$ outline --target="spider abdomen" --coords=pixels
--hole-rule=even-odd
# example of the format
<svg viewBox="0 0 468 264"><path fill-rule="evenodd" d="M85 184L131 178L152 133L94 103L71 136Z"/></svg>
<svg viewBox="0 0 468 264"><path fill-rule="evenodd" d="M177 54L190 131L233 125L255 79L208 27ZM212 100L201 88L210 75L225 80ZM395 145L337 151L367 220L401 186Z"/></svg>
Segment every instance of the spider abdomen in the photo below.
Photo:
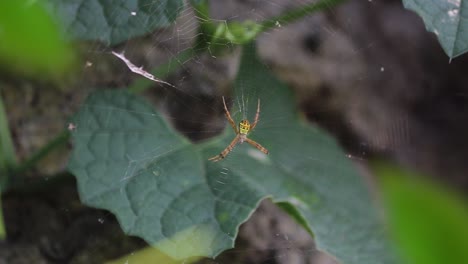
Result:
<svg viewBox="0 0 468 264"><path fill-rule="evenodd" d="M243 120L239 123L239 133L242 135L247 135L249 133L250 129L251 126L249 121L245 119Z"/></svg>

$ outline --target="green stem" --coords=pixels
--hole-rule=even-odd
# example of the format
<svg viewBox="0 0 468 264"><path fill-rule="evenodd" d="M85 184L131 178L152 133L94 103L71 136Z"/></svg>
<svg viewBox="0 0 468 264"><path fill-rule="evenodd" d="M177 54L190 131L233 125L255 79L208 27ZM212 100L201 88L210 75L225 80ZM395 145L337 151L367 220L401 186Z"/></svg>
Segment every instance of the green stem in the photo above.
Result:
<svg viewBox="0 0 468 264"><path fill-rule="evenodd" d="M2 158L0 158L0 195L6 187L9 181L9 173L16 165L16 156L12 139L9 127L6 113L2 98L0 93L0 153ZM1 195L0 197L0 240L4 240L6 236L6 231L4 225L3 214L3 210L1 202Z"/></svg>
<svg viewBox="0 0 468 264"><path fill-rule="evenodd" d="M291 23L296 21L306 16L321 10L325 9L330 8L345 1L346 0L324 0L317 2L308 4L289 11L276 17L271 18L261 23L262 27L262 31L266 31L277 26L277 23L284 24Z"/></svg>
<svg viewBox="0 0 468 264"><path fill-rule="evenodd" d="M207 0L191 0L190 3L193 8L195 12L196 17L198 17L202 22L205 21L209 21L210 19L209 5L209 1Z"/></svg>
<svg viewBox="0 0 468 264"><path fill-rule="evenodd" d="M6 237L6 232L3 217L3 210L1 202L1 197L0 200L0 241L5 239Z"/></svg>
<svg viewBox="0 0 468 264"><path fill-rule="evenodd" d="M26 171L34 167L39 161L45 157L51 152L58 147L64 145L68 140L70 136L70 134L67 130L63 130L62 132L35 153L28 159L20 164L13 172L16 176L20 175Z"/></svg>
<svg viewBox="0 0 468 264"><path fill-rule="evenodd" d="M0 93L0 152L1 156L0 161L0 192L5 188L9 181L9 177L10 173L17 163L16 158L13 141L11 135L9 127L6 113L2 98Z"/></svg>

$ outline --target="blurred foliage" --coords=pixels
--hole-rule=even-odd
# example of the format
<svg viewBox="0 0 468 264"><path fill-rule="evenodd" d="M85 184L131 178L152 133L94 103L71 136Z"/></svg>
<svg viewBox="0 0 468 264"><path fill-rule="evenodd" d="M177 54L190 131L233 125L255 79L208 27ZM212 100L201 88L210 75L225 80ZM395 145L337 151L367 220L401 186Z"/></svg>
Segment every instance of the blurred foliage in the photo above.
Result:
<svg viewBox="0 0 468 264"><path fill-rule="evenodd" d="M395 243L406 263L423 264L465 263L468 259L468 209L466 200L453 191L441 185L430 181L425 177L405 170L401 168L387 165L380 164L374 167L376 172L381 178L381 187L388 220Z"/></svg>
<svg viewBox="0 0 468 264"><path fill-rule="evenodd" d="M455 1L451 0L403 0L403 3L406 8L414 11L422 18L428 31L434 32L447 55L451 58L461 55L468 51L468 7L467 0L459 0Z"/></svg>
<svg viewBox="0 0 468 264"><path fill-rule="evenodd" d="M32 75L43 78L58 77L69 71L73 64L74 58L72 50L70 46L66 44L55 21L42 6L40 1L31 1L19 0L17 1L0 1L0 55L1 67L6 70L14 73Z"/></svg>

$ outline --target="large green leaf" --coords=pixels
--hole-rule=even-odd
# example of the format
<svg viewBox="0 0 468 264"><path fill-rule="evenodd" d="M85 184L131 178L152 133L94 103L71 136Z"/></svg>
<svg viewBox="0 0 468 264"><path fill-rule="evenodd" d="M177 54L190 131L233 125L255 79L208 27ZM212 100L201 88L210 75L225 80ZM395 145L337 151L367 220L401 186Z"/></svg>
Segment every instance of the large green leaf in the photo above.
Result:
<svg viewBox="0 0 468 264"><path fill-rule="evenodd" d="M232 246L238 225L248 216L257 205L262 196L248 186L230 186L245 193L244 206L235 211L228 211L225 202L232 204L237 201L228 199L224 201L217 198L213 192L211 184L213 173L206 174L203 161L193 145L169 128L160 115L141 99L125 91L97 91L88 98L72 121L76 128L72 135L74 145L73 154L69 163L69 169L77 178L80 198L87 205L112 211L117 217L124 231L129 234L140 236L174 258L183 258L200 255L205 256L215 256L221 251ZM220 222L230 219L229 226Z"/></svg>
<svg viewBox="0 0 468 264"><path fill-rule="evenodd" d="M81 40L98 40L110 45L116 44L134 37L144 35L153 31L158 28L165 27L173 23L184 5L182 0L49 0L52 4L54 12L60 16L62 22L69 33L74 37Z"/></svg>
<svg viewBox="0 0 468 264"><path fill-rule="evenodd" d="M406 8L415 11L420 16L421 16L428 30L435 33L438 38L441 45L448 56L452 58L465 53L468 49L468 4L466 0L403 0L403 3Z"/></svg>
<svg viewBox="0 0 468 264"><path fill-rule="evenodd" d="M57 26L41 4L34 1L18 0L13 1L0 1L0 67L23 74L46 75L58 76L69 70L73 63L73 54L71 49L64 41Z"/></svg>
<svg viewBox="0 0 468 264"><path fill-rule="evenodd" d="M109 210L116 215L125 233L139 236L171 256L178 258L201 255L206 256L213 256L232 244L233 236L222 231L213 215L215 208L215 198L204 178L205 170L199 153L195 151L193 145L170 128L152 107L136 96L124 91L105 90L96 92L89 97L73 119L76 129L72 135L74 145L73 154L69 163L69 169L77 178L80 197L85 204L95 207Z"/></svg>
<svg viewBox="0 0 468 264"><path fill-rule="evenodd" d="M468 259L468 208L465 200L452 191L421 177L400 168L379 165L376 172L382 176L382 189L392 234L402 255L409 263L416 264L466 263Z"/></svg>
<svg viewBox="0 0 468 264"><path fill-rule="evenodd" d="M172 257L181 258L198 255L214 256L223 250L232 247L240 224L250 216L262 199L271 197L316 237L319 246L340 259L345 263L393 263L391 252L387 245L370 196L365 184L347 157L331 137L299 120L290 91L272 75L256 58L253 47L249 45L244 52L236 88L236 106L241 105L242 110L253 109L248 115L255 114L257 98L261 98L261 120L251 137L267 147L271 154L267 156L245 144L239 146L225 159L217 163L206 160L225 148L234 135L230 127L220 137L196 146L192 145L167 126L164 121L150 106L134 95L121 91L101 91L90 96L73 120L77 128L73 133L74 148L69 167L78 180L79 192L83 202L92 206L109 210L116 214L122 227L127 233L140 236ZM239 112L234 107L233 114L236 119Z"/></svg>

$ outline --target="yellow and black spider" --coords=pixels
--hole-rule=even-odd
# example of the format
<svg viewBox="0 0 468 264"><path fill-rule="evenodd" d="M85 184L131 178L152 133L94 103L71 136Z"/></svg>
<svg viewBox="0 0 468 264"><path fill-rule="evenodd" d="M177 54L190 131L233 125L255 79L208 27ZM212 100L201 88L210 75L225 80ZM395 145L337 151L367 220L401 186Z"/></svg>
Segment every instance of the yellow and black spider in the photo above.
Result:
<svg viewBox="0 0 468 264"><path fill-rule="evenodd" d="M260 98L258 102L257 110L254 121L252 124L246 119L241 120L239 124L239 129L235 124L234 120L233 120L227 107L224 98L222 96L224 107L226 117L231 125L236 134L235 138L232 141L220 154L208 159L211 161L216 162L221 160L225 158L233 149L237 143L241 144L245 141L267 155L269 151L258 143L248 138L247 139L247 135L254 129L257 124L259 120L260 108Z"/></svg>

